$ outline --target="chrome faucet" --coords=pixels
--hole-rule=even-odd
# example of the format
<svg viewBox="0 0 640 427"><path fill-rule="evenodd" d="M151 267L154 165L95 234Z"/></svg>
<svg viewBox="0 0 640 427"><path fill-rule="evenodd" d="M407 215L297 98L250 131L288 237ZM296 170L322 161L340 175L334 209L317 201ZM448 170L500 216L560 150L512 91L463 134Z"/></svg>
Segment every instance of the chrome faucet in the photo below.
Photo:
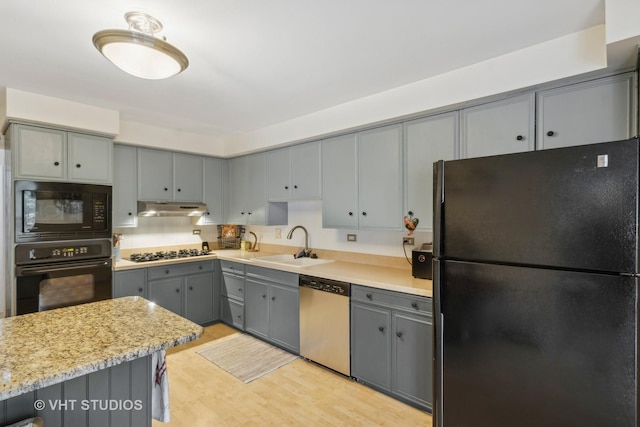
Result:
<svg viewBox="0 0 640 427"><path fill-rule="evenodd" d="M293 232L297 229L299 228L303 230L305 234L305 244L302 256L306 257L310 256L310 252L308 246L308 232L304 226L298 225L292 228L289 232L287 236L287 239L292 239Z"/></svg>

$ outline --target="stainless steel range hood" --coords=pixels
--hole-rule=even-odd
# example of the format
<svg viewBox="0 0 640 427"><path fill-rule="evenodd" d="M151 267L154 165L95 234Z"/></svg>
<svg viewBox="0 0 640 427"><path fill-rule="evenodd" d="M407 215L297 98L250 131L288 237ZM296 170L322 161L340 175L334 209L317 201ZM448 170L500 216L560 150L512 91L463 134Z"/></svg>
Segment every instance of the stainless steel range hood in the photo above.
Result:
<svg viewBox="0 0 640 427"><path fill-rule="evenodd" d="M152 202L138 201L138 216L142 216L146 217L153 216L183 216L198 217L204 215L207 210L207 206L203 203L165 202Z"/></svg>

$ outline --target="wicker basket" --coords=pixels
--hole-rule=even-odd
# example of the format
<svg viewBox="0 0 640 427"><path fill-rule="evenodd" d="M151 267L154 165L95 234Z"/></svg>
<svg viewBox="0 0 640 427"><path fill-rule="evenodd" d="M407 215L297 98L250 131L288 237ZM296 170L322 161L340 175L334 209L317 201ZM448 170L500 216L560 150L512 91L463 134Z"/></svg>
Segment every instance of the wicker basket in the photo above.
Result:
<svg viewBox="0 0 640 427"><path fill-rule="evenodd" d="M244 227L239 225L233 225L226 224L222 225L218 225L218 238L217 240L219 249L240 249L241 245L241 238L245 231Z"/></svg>

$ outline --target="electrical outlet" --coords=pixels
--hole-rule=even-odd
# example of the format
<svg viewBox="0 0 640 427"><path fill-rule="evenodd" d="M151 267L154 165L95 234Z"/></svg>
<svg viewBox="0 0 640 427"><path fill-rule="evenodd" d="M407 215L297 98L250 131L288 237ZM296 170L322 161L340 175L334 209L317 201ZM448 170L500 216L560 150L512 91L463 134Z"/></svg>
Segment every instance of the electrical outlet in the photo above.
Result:
<svg viewBox="0 0 640 427"><path fill-rule="evenodd" d="M275 231L275 238L277 239L281 239L281 230L282 232L281 228L276 228Z"/></svg>
<svg viewBox="0 0 640 427"><path fill-rule="evenodd" d="M201 234L201 230L199 229L194 229L193 231L193 235L199 235Z"/></svg>
<svg viewBox="0 0 640 427"><path fill-rule="evenodd" d="M352 242L356 242L357 240L357 235L355 234L347 234L347 241Z"/></svg>
<svg viewBox="0 0 640 427"><path fill-rule="evenodd" d="M403 245L414 245L414 238L412 237L404 237L403 235Z"/></svg>

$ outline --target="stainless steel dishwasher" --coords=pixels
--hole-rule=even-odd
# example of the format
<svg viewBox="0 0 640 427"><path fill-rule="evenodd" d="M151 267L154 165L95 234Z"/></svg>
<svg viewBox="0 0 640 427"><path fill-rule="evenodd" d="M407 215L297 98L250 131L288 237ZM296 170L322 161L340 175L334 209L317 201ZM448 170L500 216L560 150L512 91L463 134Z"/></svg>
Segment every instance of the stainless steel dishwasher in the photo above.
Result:
<svg viewBox="0 0 640 427"><path fill-rule="evenodd" d="M300 275L299 279L300 335L300 352L301 356L350 377L350 322L349 309L350 284L311 276Z"/></svg>

